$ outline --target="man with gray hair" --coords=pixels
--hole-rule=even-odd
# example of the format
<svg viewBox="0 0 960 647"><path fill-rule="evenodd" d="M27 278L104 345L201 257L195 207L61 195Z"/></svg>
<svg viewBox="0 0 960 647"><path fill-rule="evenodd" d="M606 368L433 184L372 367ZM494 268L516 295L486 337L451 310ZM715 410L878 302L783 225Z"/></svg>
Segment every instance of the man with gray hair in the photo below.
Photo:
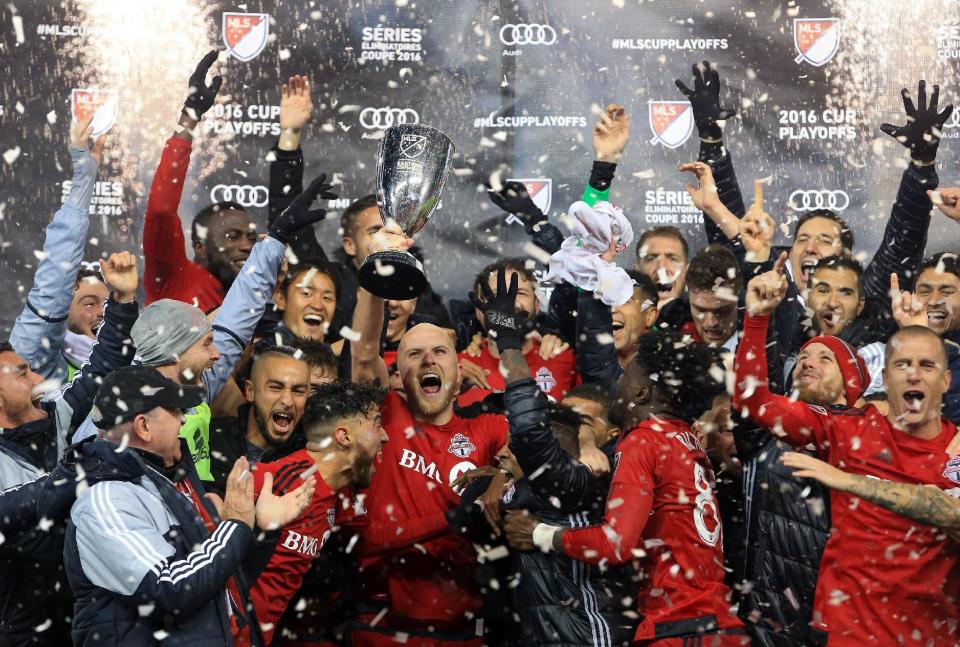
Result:
<svg viewBox="0 0 960 647"><path fill-rule="evenodd" d="M248 600L250 565L266 561L251 555L255 543L254 522L263 531L273 531L295 520L309 503L316 484L312 476L283 497L274 496L272 478L265 478L258 500L254 505L254 484L246 457L237 460L230 474L224 499L206 494L180 435L184 410L198 406L204 397L202 387L180 384L147 366L135 365L116 370L104 379L91 415L105 438L93 442L87 452L114 469L106 478L82 492L71 510L63 556L74 597L73 642L102 645L151 644L162 634L175 644L262 644L259 626Z"/></svg>

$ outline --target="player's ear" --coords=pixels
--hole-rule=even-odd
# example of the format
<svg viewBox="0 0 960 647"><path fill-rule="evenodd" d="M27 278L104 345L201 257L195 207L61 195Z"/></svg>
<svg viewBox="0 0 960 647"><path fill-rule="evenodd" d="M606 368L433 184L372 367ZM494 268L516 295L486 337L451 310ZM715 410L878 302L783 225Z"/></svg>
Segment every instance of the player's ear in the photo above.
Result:
<svg viewBox="0 0 960 647"><path fill-rule="evenodd" d="M651 400L653 395L651 386L646 385L639 386L635 396L634 395L633 401L638 404L646 404Z"/></svg>
<svg viewBox="0 0 960 647"><path fill-rule="evenodd" d="M340 425L335 430L333 436L338 446L349 448L353 446L353 435L348 426Z"/></svg>
<svg viewBox="0 0 960 647"><path fill-rule="evenodd" d="M254 398L255 391L253 382L248 378L245 382L244 394L245 400L249 403L254 402L255 396Z"/></svg>
<svg viewBox="0 0 960 647"><path fill-rule="evenodd" d="M352 236L344 236L342 239L342 245L343 249L347 256L355 256L357 252L356 244Z"/></svg>

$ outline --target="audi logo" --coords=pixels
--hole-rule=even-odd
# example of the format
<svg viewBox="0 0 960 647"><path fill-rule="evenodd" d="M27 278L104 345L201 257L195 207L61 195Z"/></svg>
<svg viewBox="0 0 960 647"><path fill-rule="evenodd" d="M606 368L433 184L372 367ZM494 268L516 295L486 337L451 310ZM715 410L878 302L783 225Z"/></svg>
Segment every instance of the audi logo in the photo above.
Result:
<svg viewBox="0 0 960 647"><path fill-rule="evenodd" d="M395 125L410 124L419 124L419 116L417 112L410 108L394 108L390 107L380 108L375 108L369 107L362 110L359 115L359 121L362 126L367 129L384 129Z"/></svg>
<svg viewBox="0 0 960 647"><path fill-rule="evenodd" d="M235 202L246 208L255 207L263 207L267 206L269 198L269 192L267 186L237 185L230 185L218 184L211 189L210 198L213 202L221 202L230 201Z"/></svg>
<svg viewBox="0 0 960 647"><path fill-rule="evenodd" d="M534 45L551 45L555 43L557 39L557 35L554 29L548 25L530 24L524 24L504 24L499 31L499 36L502 43L507 46Z"/></svg>
<svg viewBox="0 0 960 647"><path fill-rule="evenodd" d="M954 109L944 125L945 128L955 128L960 126L960 111Z"/></svg>
<svg viewBox="0 0 960 647"><path fill-rule="evenodd" d="M841 211L847 208L850 200L848 194L842 190L795 190L789 197L788 206L796 211L808 211L816 209L829 209Z"/></svg>

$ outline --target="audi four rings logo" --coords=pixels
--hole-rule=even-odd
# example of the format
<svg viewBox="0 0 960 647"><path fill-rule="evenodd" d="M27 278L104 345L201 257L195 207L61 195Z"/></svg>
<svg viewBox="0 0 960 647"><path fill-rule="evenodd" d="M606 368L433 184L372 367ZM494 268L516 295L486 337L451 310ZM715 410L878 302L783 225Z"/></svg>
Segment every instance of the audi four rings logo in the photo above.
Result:
<svg viewBox="0 0 960 647"><path fill-rule="evenodd" d="M955 128L960 126L960 111L954 109L944 125L945 128Z"/></svg>
<svg viewBox="0 0 960 647"><path fill-rule="evenodd" d="M815 209L829 209L841 211L847 208L850 200L848 194L842 190L797 190L789 195L789 206L796 211L807 211Z"/></svg>
<svg viewBox="0 0 960 647"><path fill-rule="evenodd" d="M235 202L246 208L253 207L264 207L268 205L269 192L267 186L237 185L229 185L219 184L211 188L210 199L215 202L219 202L230 201Z"/></svg>
<svg viewBox="0 0 960 647"><path fill-rule="evenodd" d="M532 24L504 24L499 31L499 36L502 43L507 46L534 45L551 45L555 43L557 39L556 31L548 25Z"/></svg>
<svg viewBox="0 0 960 647"><path fill-rule="evenodd" d="M367 129L384 129L392 126L406 124L419 124L419 116L417 112L410 108L394 108L390 107L380 108L367 107L360 112L359 119L361 126Z"/></svg>

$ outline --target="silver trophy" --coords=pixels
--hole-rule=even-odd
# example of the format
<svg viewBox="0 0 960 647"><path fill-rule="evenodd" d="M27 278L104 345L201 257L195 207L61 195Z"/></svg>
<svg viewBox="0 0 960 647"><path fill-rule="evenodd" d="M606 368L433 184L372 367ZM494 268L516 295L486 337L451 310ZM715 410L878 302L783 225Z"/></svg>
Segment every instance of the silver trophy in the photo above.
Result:
<svg viewBox="0 0 960 647"><path fill-rule="evenodd" d="M449 137L437 129L419 124L403 124L387 128L378 150L378 189L377 198L382 220L394 219L409 238L423 228L437 205L447 174L454 147ZM402 250L386 250L370 254L363 262L359 270L359 282L366 290L384 299L405 300L418 297L426 288L427 282L421 263L409 252Z"/></svg>

